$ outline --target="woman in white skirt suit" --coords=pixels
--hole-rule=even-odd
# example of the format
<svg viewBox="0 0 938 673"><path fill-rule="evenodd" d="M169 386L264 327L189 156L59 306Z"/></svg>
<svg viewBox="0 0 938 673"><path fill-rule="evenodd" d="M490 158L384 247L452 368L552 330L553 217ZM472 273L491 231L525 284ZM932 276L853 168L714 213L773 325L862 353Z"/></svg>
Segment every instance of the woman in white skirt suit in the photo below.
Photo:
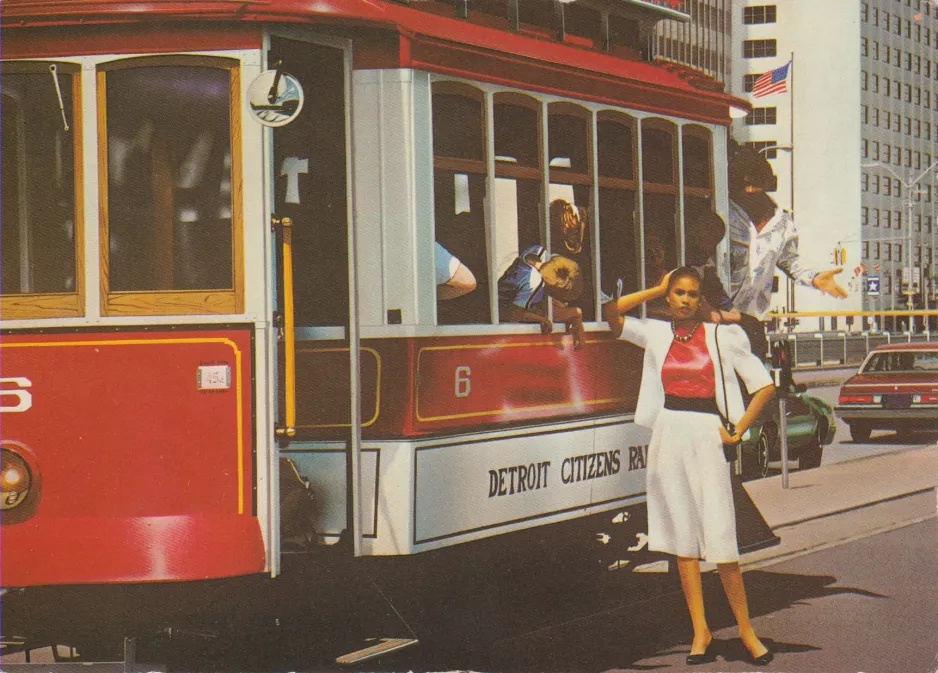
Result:
<svg viewBox="0 0 938 673"><path fill-rule="evenodd" d="M634 422L652 429L647 468L648 548L675 555L694 630L694 641L686 662L691 665L711 662L714 658L708 651L712 636L705 617L699 559L716 562L725 592L738 623L741 639L757 665L767 665L773 656L757 637L751 624L739 563L729 465L722 446L736 444L774 394L773 384L761 361L751 353L746 335L737 325L718 325L698 322L701 278L695 270L684 266L667 275L658 286L621 297L605 306L606 318L618 336L645 349L643 373ZM641 304L664 296L673 320L638 319L624 315ZM752 396L746 409L736 375L742 379ZM721 414L735 424L735 434L731 436L721 423Z"/></svg>

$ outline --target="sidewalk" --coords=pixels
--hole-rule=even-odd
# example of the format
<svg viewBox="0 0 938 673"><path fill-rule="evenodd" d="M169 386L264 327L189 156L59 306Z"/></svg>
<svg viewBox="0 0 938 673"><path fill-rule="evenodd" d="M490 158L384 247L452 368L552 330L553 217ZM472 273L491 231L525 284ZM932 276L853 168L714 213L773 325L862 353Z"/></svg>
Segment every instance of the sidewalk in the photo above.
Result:
<svg viewBox="0 0 938 673"><path fill-rule="evenodd" d="M789 476L789 489L783 489L781 475L746 483L745 487L767 522L781 539L780 545L745 555L741 562L748 567L761 567L803 553L934 517L938 511L936 492L938 485L938 445L914 449L902 449L889 453L826 465L812 470L791 472Z"/></svg>

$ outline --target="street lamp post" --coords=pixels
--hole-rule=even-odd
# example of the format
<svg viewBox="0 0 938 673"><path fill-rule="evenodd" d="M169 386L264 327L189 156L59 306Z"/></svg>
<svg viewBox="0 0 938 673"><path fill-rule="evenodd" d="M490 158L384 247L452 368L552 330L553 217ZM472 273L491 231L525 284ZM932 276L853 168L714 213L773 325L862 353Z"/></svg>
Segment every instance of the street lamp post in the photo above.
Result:
<svg viewBox="0 0 938 673"><path fill-rule="evenodd" d="M911 170L909 174L909 179L905 179L890 166L879 162L875 162L860 164L864 168L879 168L887 171L904 186L906 198L907 220L907 234L906 238L908 267L907 286L905 292L907 299L907 308L909 312L909 331L914 333L913 298L915 293L912 288L914 275L913 256L912 216L914 208L914 196L923 193L914 187L927 175L938 166L938 159L916 176L911 180Z"/></svg>

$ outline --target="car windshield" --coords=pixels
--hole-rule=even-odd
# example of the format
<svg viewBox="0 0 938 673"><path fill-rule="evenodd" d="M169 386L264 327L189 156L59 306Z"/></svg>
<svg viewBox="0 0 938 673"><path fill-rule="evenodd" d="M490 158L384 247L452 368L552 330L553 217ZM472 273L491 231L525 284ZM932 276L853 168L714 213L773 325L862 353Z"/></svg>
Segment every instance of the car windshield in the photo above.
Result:
<svg viewBox="0 0 938 673"><path fill-rule="evenodd" d="M874 353L863 368L863 373L888 372L907 372L911 371L938 372L938 351L893 351L887 352Z"/></svg>

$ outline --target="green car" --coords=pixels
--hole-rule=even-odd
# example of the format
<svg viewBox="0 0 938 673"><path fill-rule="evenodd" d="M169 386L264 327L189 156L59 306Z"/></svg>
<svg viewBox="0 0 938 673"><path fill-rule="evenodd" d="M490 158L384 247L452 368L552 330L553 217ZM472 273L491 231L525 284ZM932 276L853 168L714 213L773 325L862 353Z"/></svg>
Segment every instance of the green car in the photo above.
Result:
<svg viewBox="0 0 938 673"><path fill-rule="evenodd" d="M789 465L795 460L799 469L808 469L818 467L822 460L823 446L832 443L836 429L833 410L830 404L818 397L806 393L806 386L798 383L787 400L787 429ZM781 469L781 444L779 440L779 406L777 401L772 401L771 410L766 410L763 420L752 425L746 439L741 443L742 473L745 480L768 476L772 471Z"/></svg>

